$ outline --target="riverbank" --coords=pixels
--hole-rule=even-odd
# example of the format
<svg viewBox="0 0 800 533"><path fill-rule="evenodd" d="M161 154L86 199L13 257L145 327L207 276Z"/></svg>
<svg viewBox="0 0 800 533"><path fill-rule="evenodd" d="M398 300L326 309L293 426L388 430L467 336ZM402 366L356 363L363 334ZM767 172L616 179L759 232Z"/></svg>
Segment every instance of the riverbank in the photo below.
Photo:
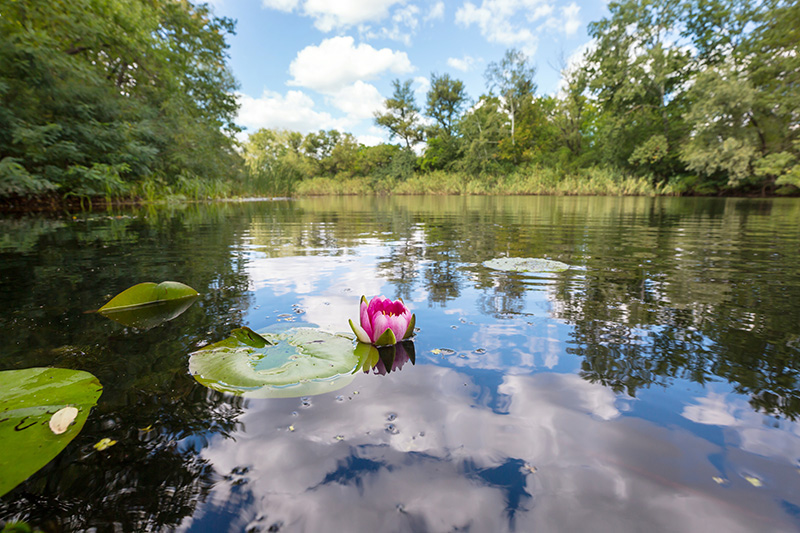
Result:
<svg viewBox="0 0 800 533"><path fill-rule="evenodd" d="M362 177L312 178L299 182L291 193L280 198L322 196L548 196L693 196L726 197L795 197L800 195L799 189L766 193L761 190L696 190L690 187L690 178L679 178L656 184L644 177L628 176L600 168L589 168L567 175L548 169L521 171L505 175L475 177L465 173L438 171L416 174L404 181ZM34 196L15 196L0 198L0 213L14 213L94 210L112 207L229 200L274 199L274 197L258 190L232 192L230 188L218 187L207 194L176 194L172 189L163 194L153 188L145 195L83 197L65 196L53 193Z"/></svg>

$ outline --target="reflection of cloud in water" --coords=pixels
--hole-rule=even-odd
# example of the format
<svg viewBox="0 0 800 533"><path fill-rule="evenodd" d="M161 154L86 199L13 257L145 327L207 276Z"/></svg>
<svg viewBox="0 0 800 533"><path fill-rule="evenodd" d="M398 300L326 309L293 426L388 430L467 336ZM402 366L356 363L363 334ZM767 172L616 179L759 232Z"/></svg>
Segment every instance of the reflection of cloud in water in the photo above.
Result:
<svg viewBox="0 0 800 533"><path fill-rule="evenodd" d="M497 414L478 400L479 387L454 369L420 366L385 377L360 375L338 401L331 395L312 398L312 407L299 407L296 400L252 401L241 419L245 430L232 435L233 439L216 438L202 454L223 475L242 467L250 468L245 486L220 481L185 529L209 527L216 521L228 501L246 492L249 505L227 518L237 532L258 515L263 515L263 529L280 522L290 531L508 531L709 531L784 531L790 528L776 495L745 484L716 485L711 478L720 473L709 458L722 452L718 446L682 428L657 426L647 421L620 415L614 393L570 374L507 375L497 391L510 397L507 414ZM793 486L787 477L779 486Z"/></svg>
<svg viewBox="0 0 800 533"><path fill-rule="evenodd" d="M500 370L509 373L527 373L540 365L550 369L559 363L559 354L564 350L560 340L556 338L555 326L533 330L528 326L522 325L517 322L502 322L476 325L476 330L469 336L469 350L463 350L458 357L451 360L452 364L473 369ZM486 353L473 353L477 349L483 349Z"/></svg>
<svg viewBox="0 0 800 533"><path fill-rule="evenodd" d="M359 301L362 294L378 295L387 281L376 275L376 270L372 262L351 257L295 257L280 258L253 258L247 266L254 290L269 288L275 295L297 294L299 303L305 312L303 321L319 325L323 329L334 332L348 330L347 318L357 318Z"/></svg>
<svg viewBox="0 0 800 533"><path fill-rule="evenodd" d="M710 392L707 397L695 399L695 404L686 406L682 414L685 418L701 424L720 426L724 428L725 439L745 451L767 457L779 458L791 462L800 461L800 423L784 420L753 411L752 407L745 401L739 397L728 398L727 395Z"/></svg>

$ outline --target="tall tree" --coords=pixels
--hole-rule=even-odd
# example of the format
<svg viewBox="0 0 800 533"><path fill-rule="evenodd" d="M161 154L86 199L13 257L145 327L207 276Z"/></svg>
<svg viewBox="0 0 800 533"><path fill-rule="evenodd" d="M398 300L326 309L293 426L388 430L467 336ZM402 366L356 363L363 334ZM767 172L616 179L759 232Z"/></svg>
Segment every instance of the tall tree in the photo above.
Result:
<svg viewBox="0 0 800 533"><path fill-rule="evenodd" d="M453 79L447 74L439 75L434 72L431 76L431 86L427 93L426 110L426 115L432 118L447 136L452 136L454 126L461 115L467 102L467 95L462 80Z"/></svg>
<svg viewBox="0 0 800 533"><path fill-rule="evenodd" d="M516 123L521 115L524 106L531 103L537 87L534 81L535 73L535 68L529 65L527 56L521 51L514 49L508 49L500 62L493 62L488 65L485 74L487 85L491 95L500 97L501 107L509 116L511 123L511 128L510 132L512 144L515 144Z"/></svg>
<svg viewBox="0 0 800 533"><path fill-rule="evenodd" d="M382 113L379 111L375 113L375 121L377 125L387 128L390 133L390 138L400 137L409 150L423 140L423 129L420 123L419 108L416 104L414 93L411 87L412 79L401 83L399 79L395 79L392 83L394 89L392 97L385 100L384 105L386 110Z"/></svg>
<svg viewBox="0 0 800 533"><path fill-rule="evenodd" d="M679 169L678 150L684 131L681 118L687 104L685 90L692 71L691 53L688 47L674 41L681 27L682 5L679 0L623 0L609 3L610 16L589 25L589 33L596 41L596 47L587 59L589 86L596 96L603 112L605 129L602 136L606 144L604 151L611 162L620 166L631 166L660 179L665 179Z"/></svg>

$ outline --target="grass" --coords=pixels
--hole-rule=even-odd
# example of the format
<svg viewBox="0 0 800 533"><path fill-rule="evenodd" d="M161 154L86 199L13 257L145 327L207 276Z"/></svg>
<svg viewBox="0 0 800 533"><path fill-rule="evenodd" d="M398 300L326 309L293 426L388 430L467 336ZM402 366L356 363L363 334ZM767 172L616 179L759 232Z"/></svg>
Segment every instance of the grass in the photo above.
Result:
<svg viewBox="0 0 800 533"><path fill-rule="evenodd" d="M473 176L460 172L435 171L428 173L417 173L407 180L396 184L374 183L368 178L352 178L341 180L330 178L316 178L298 183L294 190L296 196L382 194L403 195L562 195L639 196L674 195L679 192L669 185L654 185L648 178L621 175L617 172L600 168L583 169L567 175L555 169L538 167L527 167L503 176Z"/></svg>

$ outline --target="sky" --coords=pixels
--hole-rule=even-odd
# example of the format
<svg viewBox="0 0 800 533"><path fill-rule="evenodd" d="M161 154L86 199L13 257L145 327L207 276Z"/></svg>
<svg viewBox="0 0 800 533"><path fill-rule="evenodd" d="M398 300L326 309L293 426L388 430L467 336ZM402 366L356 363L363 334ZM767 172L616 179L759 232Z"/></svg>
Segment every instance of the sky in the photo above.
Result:
<svg viewBox="0 0 800 533"><path fill-rule="evenodd" d="M392 79L412 80L419 107L423 110L431 73L446 74L463 81L472 101L487 92L484 75L488 63L499 61L509 47L524 51L536 69L537 94L554 94L558 89L561 67L580 55L590 41L586 25L607 16L605 0L211 0L213 14L236 19L236 35L228 36L231 70L240 84L238 98L241 106L237 122L248 134L261 128L286 129L303 133L333 129L353 133L362 144L372 145L388 141L387 131L374 125L374 114L392 92Z"/></svg>

